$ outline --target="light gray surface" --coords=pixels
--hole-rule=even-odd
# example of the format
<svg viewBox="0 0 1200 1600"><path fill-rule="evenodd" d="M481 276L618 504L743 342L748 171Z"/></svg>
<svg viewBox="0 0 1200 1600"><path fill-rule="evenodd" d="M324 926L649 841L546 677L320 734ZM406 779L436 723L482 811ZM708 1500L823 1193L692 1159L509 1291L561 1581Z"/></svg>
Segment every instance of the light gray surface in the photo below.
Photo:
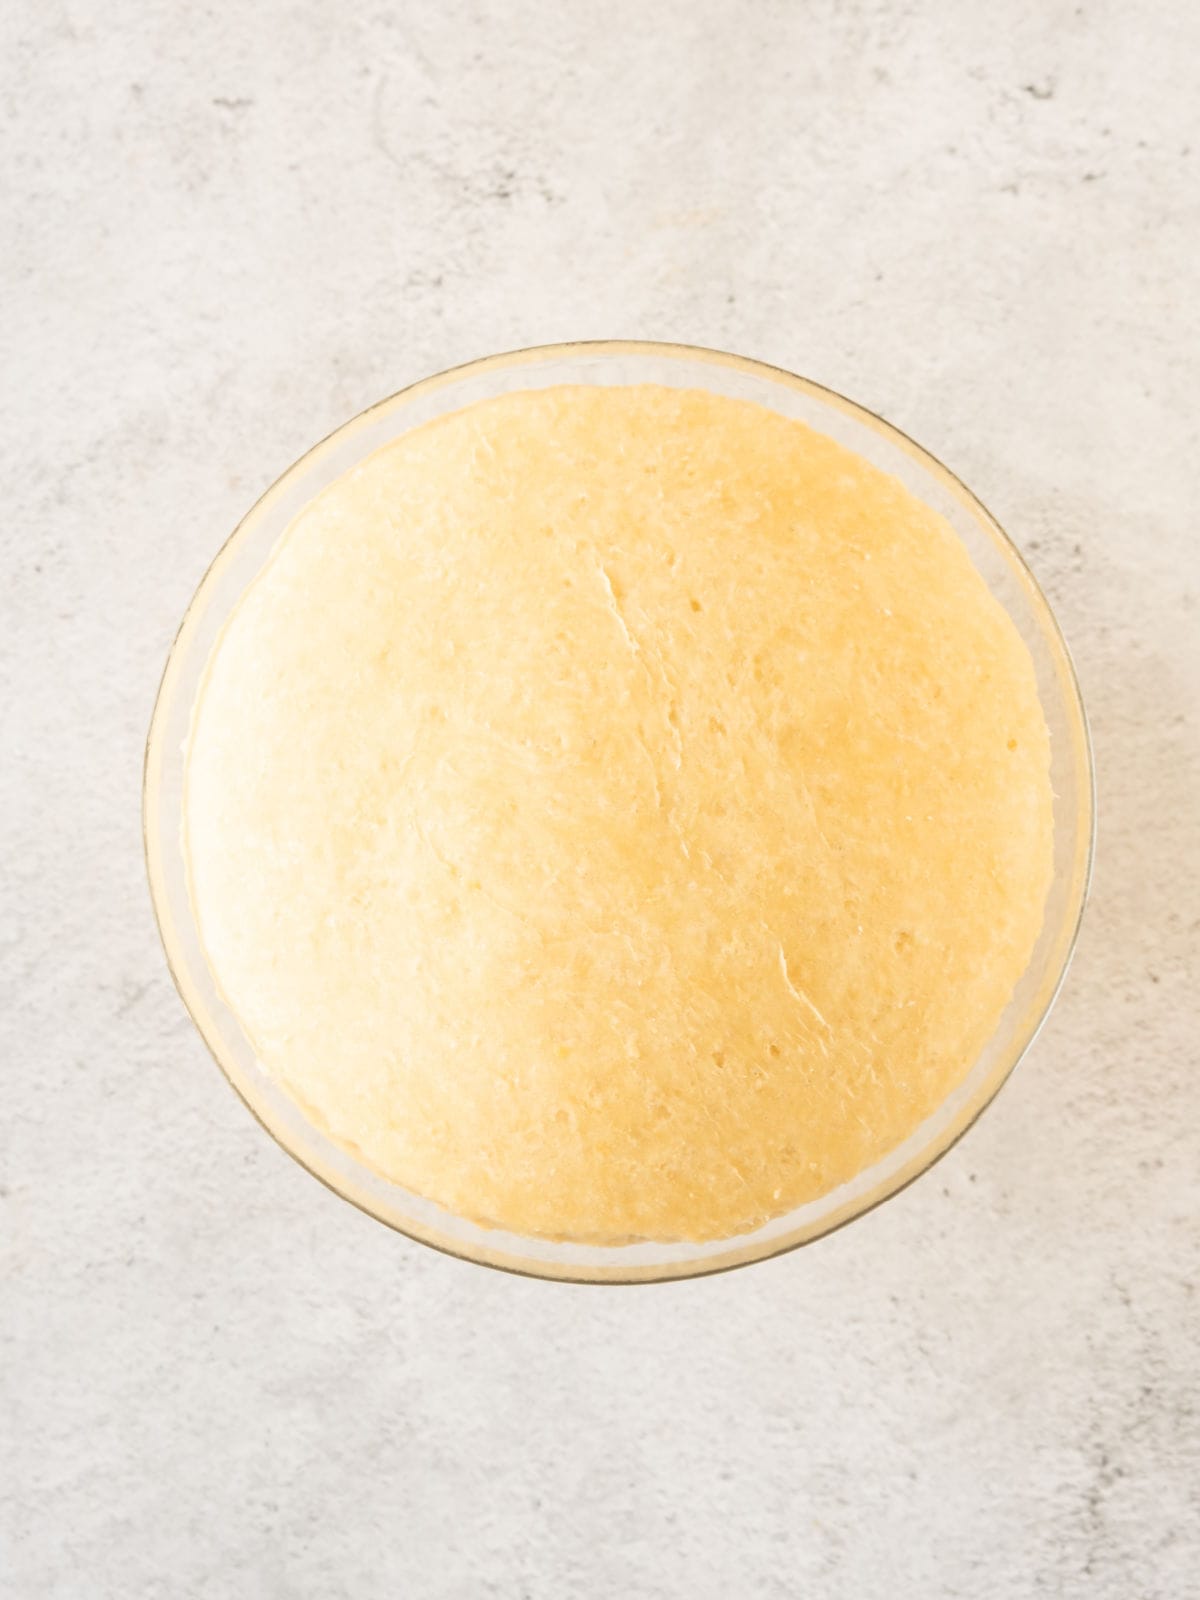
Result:
<svg viewBox="0 0 1200 1600"><path fill-rule="evenodd" d="M3 10L2 358L4 498L0 1200L0 1593L7 1597L400 1597L577 1600L581 1597L1186 1597L1200 1586L1196 1017L1200 715L1196 263L1200 254L1199 11L1190 4L675 3L386 5L22 0ZM973 485L1029 554L1073 642L1093 721L1102 799L1093 902L1067 990L1033 1053L981 1124L933 1174L869 1219L801 1254L721 1279L640 1291L563 1288L509 1279L440 1258L391 1235L320 1189L254 1126L209 1062L166 977L142 880L138 797L142 743L162 658L196 580L241 511L308 444L367 403L430 371L501 347L606 334L680 339L740 350L802 371L876 408L940 454Z"/></svg>

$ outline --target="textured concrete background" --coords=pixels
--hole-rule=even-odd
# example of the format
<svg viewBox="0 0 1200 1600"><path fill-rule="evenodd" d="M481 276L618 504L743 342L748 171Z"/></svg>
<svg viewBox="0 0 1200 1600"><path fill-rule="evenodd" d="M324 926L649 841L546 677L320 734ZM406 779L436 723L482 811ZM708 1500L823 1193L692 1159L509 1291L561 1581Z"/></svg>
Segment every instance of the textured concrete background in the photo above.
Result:
<svg viewBox="0 0 1200 1600"><path fill-rule="evenodd" d="M0 1125L0 1595L18 1597L607 1600L611 1597L1183 1597L1200 1593L1197 951L1200 712L1196 262L1200 255L1199 12L1193 5L885 0L376 4L17 0L3 9L0 312L3 476ZM938 1170L873 1217L795 1257L693 1285L610 1291L513 1281L409 1246L327 1194L260 1134L207 1059L166 977L144 887L138 830L141 747L165 648L205 564L244 508L306 446L359 408L427 372L501 347L614 333L716 344L797 368L879 409L958 468L1028 552L1073 642L1093 719L1103 812L1093 902L1069 985L1037 1046L995 1108Z"/></svg>

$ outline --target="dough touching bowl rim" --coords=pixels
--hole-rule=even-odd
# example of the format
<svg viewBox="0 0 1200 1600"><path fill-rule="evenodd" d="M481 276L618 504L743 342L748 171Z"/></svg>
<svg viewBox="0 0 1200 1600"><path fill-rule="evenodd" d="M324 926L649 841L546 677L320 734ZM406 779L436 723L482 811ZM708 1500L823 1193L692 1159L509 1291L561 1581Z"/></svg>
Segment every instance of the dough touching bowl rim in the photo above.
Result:
<svg viewBox="0 0 1200 1600"><path fill-rule="evenodd" d="M524 1276L576 1282L634 1284L709 1275L786 1253L838 1229L902 1191L951 1149L985 1110L1035 1040L1061 987L1076 945L1090 881L1095 841L1095 775L1087 721L1074 663L1054 613L1015 544L967 486L927 450L873 412L818 383L764 362L695 345L600 339L529 347L454 366L408 386L343 423L294 462L251 507L219 550L196 588L167 656L146 741L143 775L143 839L151 898L169 969L188 1013L224 1076L262 1126L288 1154L335 1193L398 1232L453 1256ZM1055 762L1066 762L1067 785L1055 797L1056 869L1043 933L1026 976L1037 988L1023 1001L1011 1038L974 1084L988 1051L964 1078L961 1104L949 1111L955 1092L908 1141L850 1183L749 1235L701 1244L611 1246L521 1238L472 1225L381 1178L314 1128L256 1064L243 1035L239 1049L219 1002L201 991L209 976L184 890L179 806L168 798L181 781L184 748L178 735L212 644L197 642L202 626L211 634L220 611L220 583L234 561L308 479L318 474L350 439L397 417L393 438L406 431L404 414L444 389L501 380L499 386L436 411L443 415L491 394L533 385L504 381L529 369L571 363L593 368L676 363L725 375L724 393L737 393L734 384L773 386L810 414L814 410L876 436L876 449L905 458L974 524L1005 565L1004 582L1020 592L1029 617L1009 615L1056 688L1053 715L1040 677ZM271 543L303 503L324 486L318 483L288 512ZM560 382L604 382L605 378L563 377ZM348 469L352 462L328 473L326 483Z"/></svg>

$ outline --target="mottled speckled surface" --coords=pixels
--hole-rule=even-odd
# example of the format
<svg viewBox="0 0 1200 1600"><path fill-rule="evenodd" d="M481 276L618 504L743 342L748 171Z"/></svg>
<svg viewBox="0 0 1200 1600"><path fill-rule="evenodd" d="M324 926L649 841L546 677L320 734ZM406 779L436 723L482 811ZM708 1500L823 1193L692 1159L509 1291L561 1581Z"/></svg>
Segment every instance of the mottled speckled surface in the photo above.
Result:
<svg viewBox="0 0 1200 1600"><path fill-rule="evenodd" d="M1198 850L1200 711L1196 436L1200 13L1188 4L641 4L243 5L20 0L2 16L0 328L5 577L0 613L4 761L0 773L0 1594L26 1600L409 1597L419 1600L859 1596L1181 1600L1200 1585ZM799 1255L721 1279L639 1291L566 1288L508 1279L437 1257L390 1235L319 1188L257 1130L209 1062L165 975L142 878L138 795L142 742L163 653L201 571L242 510L308 444L367 403L427 372L499 347L612 334L720 344L800 370L876 408L939 453L977 489L1027 552L1069 632L1092 715L1101 789L1100 849L1091 910L1067 989L1031 1056L982 1123L936 1171L871 1218Z"/></svg>

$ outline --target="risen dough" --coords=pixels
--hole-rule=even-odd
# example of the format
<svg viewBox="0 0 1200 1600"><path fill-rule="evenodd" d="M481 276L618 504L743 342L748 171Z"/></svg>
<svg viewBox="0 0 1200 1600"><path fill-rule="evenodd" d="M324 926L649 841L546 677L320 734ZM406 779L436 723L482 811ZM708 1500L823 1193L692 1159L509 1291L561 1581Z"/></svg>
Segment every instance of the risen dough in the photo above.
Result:
<svg viewBox="0 0 1200 1600"><path fill-rule="evenodd" d="M1038 936L1052 863L1048 739L1028 652L949 527L891 478L826 438L751 403L655 387L576 388L509 394L408 434L332 485L296 518L215 646L193 718L184 826L195 909L215 977L270 1072L322 1126L376 1169L454 1211L516 1231L598 1240L727 1237L823 1193L901 1142L962 1078L995 1025Z"/></svg>

